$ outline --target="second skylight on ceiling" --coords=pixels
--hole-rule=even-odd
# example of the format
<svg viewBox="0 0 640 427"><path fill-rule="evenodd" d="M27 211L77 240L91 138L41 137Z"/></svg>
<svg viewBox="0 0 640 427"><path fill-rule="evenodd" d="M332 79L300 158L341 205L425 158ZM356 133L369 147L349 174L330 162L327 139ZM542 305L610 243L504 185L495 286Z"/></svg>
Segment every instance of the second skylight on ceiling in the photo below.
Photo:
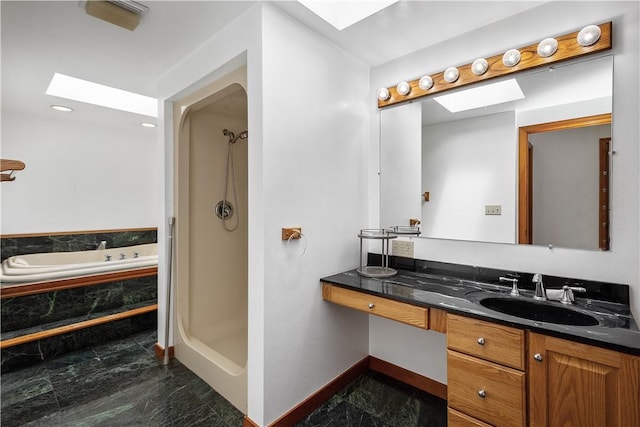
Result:
<svg viewBox="0 0 640 427"><path fill-rule="evenodd" d="M47 95L59 97L105 107L152 117L158 117L158 108L157 99L85 80L58 73L55 73L46 91Z"/></svg>

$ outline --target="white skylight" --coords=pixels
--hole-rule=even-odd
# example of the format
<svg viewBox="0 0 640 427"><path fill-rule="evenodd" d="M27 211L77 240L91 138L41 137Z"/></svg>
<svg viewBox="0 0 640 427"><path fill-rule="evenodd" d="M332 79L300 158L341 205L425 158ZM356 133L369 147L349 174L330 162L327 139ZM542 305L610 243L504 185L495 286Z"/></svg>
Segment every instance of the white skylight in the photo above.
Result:
<svg viewBox="0 0 640 427"><path fill-rule="evenodd" d="M500 82L486 85L450 94L434 97L433 99L451 112L458 112L513 101L524 98L523 92L515 79L511 79Z"/></svg>
<svg viewBox="0 0 640 427"><path fill-rule="evenodd" d="M55 73L45 94L69 99L147 116L154 117L158 116L158 111L157 99L123 90L73 77L58 73Z"/></svg>
<svg viewBox="0 0 640 427"><path fill-rule="evenodd" d="M337 1L333 0L297 0L303 5L337 29L342 30L378 12L399 0L341 0Z"/></svg>

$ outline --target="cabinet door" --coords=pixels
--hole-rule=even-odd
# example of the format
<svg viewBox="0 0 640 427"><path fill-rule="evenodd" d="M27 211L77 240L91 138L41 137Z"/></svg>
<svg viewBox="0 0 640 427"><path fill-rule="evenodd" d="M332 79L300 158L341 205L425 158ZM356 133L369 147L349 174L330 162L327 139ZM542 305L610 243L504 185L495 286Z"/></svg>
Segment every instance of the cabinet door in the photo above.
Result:
<svg viewBox="0 0 640 427"><path fill-rule="evenodd" d="M577 426L581 427L596 426L640 426L640 357L633 356L613 351L542 335L530 333L528 358L530 426Z"/></svg>

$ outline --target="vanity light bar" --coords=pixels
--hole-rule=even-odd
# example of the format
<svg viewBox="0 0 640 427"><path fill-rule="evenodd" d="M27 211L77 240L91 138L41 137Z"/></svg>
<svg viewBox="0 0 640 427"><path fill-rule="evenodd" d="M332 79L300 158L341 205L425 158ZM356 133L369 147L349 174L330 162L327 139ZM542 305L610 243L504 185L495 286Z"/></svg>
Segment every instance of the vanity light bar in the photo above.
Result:
<svg viewBox="0 0 640 427"><path fill-rule="evenodd" d="M401 93L396 86L378 89L378 109L420 98L478 82L559 62L611 49L612 45L611 33L612 29L612 21L598 25L589 25L581 30L566 34L555 38L557 46L548 39L517 49L510 49L504 54L499 54L486 59L487 70L480 72L484 65L484 59L480 58L472 63L457 67L450 67L443 71L399 84ZM409 86L406 92L405 83ZM591 41L598 36L596 42ZM544 41L543 45L538 52L539 47Z"/></svg>

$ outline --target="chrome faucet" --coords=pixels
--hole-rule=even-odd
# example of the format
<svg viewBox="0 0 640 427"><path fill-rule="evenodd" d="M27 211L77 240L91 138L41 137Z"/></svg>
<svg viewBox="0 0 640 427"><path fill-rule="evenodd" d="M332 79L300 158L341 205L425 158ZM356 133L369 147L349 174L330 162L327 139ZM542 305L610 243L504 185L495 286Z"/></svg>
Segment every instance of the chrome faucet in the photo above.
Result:
<svg viewBox="0 0 640 427"><path fill-rule="evenodd" d="M106 249L106 241L102 241L97 245L96 250L102 250Z"/></svg>
<svg viewBox="0 0 640 427"><path fill-rule="evenodd" d="M546 291L544 287L542 276L540 273L537 273L533 275L532 281L536 286L534 296L533 298L536 300L547 300Z"/></svg>

